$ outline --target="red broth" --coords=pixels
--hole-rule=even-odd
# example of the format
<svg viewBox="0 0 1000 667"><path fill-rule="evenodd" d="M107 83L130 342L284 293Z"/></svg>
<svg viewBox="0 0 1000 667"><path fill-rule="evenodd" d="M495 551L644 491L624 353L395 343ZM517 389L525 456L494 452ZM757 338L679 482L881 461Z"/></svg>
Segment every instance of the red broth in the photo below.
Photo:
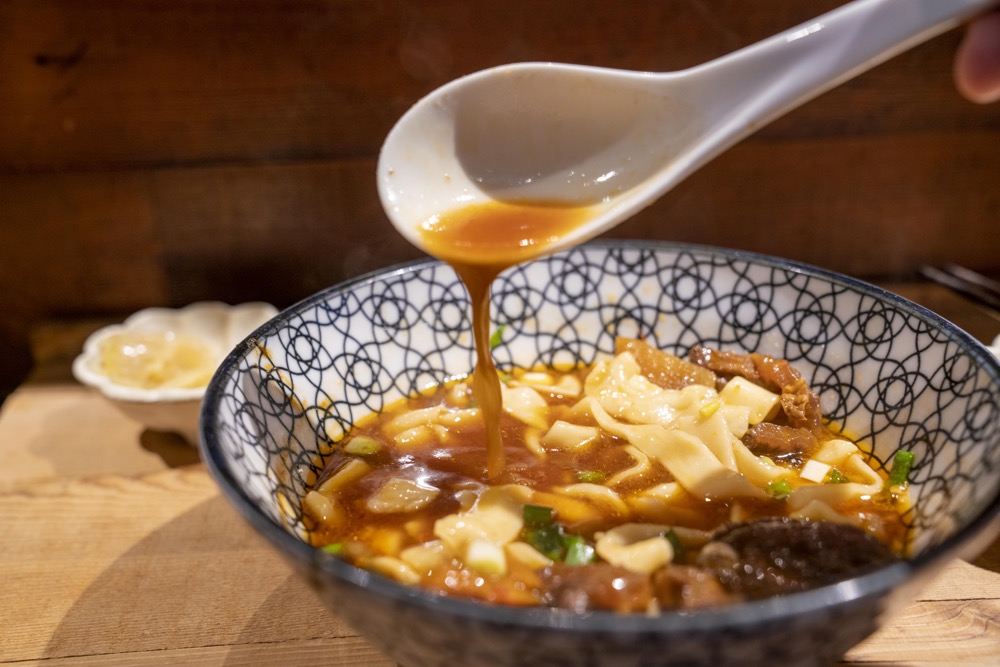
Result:
<svg viewBox="0 0 1000 667"><path fill-rule="evenodd" d="M663 608L687 608L732 602L762 595L732 572L752 567L777 580L770 593L784 593L826 583L905 554L906 530L900 515L909 507L904 484L887 489L882 465L827 425L797 429L779 399L766 419L742 432L744 406L730 404L736 389L751 391L743 380L720 375L708 386L692 382L686 373L666 373L649 365L664 360L678 368L673 356L625 345L622 354L591 369L517 371L504 378L505 408L498 416L504 464L499 474L487 475L482 464L487 430L470 380L458 381L400 402L357 425L327 463L325 472L303 504L312 542L357 565L441 593L501 603L649 613ZM731 446L745 458L735 464L746 472L717 471L724 481L699 479L698 472L716 465L677 463L657 438L679 449L680 457L706 454L686 437L660 433L681 426L710 439L728 424L736 424ZM638 404L644 393L672 402L673 420L669 427L646 424L635 432L627 408L612 416L600 405L616 405L615 392L625 391L608 379L624 368L633 374L628 382L641 388L632 402ZM803 571L749 561L726 540L751 553L756 548L725 532L735 526L759 527L758 541L781 541L781 548L805 550ZM795 435L788 451L772 451L773 441L752 435L769 430ZM830 548L812 546L823 541L843 544L845 555L831 561ZM531 392L543 401L535 411L517 408ZM871 553L871 560L854 563L852 553ZM536 526L539 510L552 519L544 526ZM654 381L681 385L678 389L658 386Z"/></svg>

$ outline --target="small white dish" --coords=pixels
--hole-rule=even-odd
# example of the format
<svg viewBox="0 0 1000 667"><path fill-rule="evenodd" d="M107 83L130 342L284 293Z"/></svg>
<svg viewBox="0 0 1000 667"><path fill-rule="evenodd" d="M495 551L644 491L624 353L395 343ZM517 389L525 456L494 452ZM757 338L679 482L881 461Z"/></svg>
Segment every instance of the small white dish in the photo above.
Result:
<svg viewBox="0 0 1000 667"><path fill-rule="evenodd" d="M72 366L74 377L82 384L96 388L125 415L153 430L178 433L193 445L198 442L198 420L202 398L211 376L230 350L254 330L277 314L275 307L262 301L233 305L213 301L195 303L180 309L150 308L138 311L121 323L104 327L90 335ZM184 353L188 369L174 359L178 351ZM134 364L140 359L139 365L122 369L123 364Z"/></svg>
<svg viewBox="0 0 1000 667"><path fill-rule="evenodd" d="M993 341L991 346L987 347L991 352L999 358L1000 358L1000 335L998 335Z"/></svg>

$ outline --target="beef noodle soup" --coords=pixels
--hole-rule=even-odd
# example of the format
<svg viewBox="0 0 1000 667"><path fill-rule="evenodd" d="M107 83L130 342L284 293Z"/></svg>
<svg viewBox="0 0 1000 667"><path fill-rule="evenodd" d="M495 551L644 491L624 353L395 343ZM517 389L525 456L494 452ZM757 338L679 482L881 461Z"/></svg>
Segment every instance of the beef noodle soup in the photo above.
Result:
<svg viewBox="0 0 1000 667"><path fill-rule="evenodd" d="M487 474L484 421L468 377L401 401L357 424L326 462L324 473L302 502L311 543L356 565L434 592L502 604L643 613L713 606L807 589L849 577L905 556L907 533L900 516L907 511L906 473L911 461L905 453L885 465L822 417L817 397L793 367L781 359L696 347L682 359L634 339L618 339L615 354L584 368L517 370L501 377L502 412L498 420L505 464L497 474Z"/></svg>
<svg viewBox="0 0 1000 667"><path fill-rule="evenodd" d="M489 287L501 270L544 253L588 215L588 209L541 203L503 204L493 202L430 218L421 229L425 245L454 268L470 292L477 363L472 375L402 401L355 425L328 460L317 484L302 501L311 543L356 565L434 592L502 604L643 613L706 607L808 589L858 574L905 555L907 533L900 515L909 508L905 481L911 455L902 453L887 475L884 465L823 419L816 394L785 360L697 347L684 360L633 339L617 340L615 354L587 368L519 369L500 379L489 350Z"/></svg>
<svg viewBox="0 0 1000 667"><path fill-rule="evenodd" d="M468 381L457 381L399 403L356 427L329 461L324 476L303 501L314 543L361 566L434 591L507 604L649 612L655 609L712 605L803 589L830 582L890 561L905 552L905 530L899 515L908 508L902 459L891 477L862 448L824 423L816 396L788 363L761 355L741 355L696 347L685 361L635 340L620 340L616 355L585 369L516 371L503 379L501 421L506 465L500 476L489 480L484 472L484 425Z"/></svg>

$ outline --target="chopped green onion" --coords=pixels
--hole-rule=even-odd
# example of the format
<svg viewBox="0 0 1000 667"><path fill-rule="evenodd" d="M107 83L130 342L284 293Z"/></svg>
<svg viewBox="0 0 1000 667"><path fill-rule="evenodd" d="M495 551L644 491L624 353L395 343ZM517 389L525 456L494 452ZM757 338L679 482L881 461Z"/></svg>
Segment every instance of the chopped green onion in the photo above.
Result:
<svg viewBox="0 0 1000 667"><path fill-rule="evenodd" d="M505 384L508 384L512 379L512 375L508 373L507 373L500 375L500 381Z"/></svg>
<svg viewBox="0 0 1000 667"><path fill-rule="evenodd" d="M600 483L604 481L605 475L600 471L579 471L576 476L578 481L585 483Z"/></svg>
<svg viewBox="0 0 1000 667"><path fill-rule="evenodd" d="M550 507L530 504L525 504L523 510L523 519L526 528L531 529L545 528L551 526L554 520L554 509Z"/></svg>
<svg viewBox="0 0 1000 667"><path fill-rule="evenodd" d="M915 460L915 455L910 451L899 450L894 456L892 466L885 487L890 490L894 487L903 486L907 484L909 475Z"/></svg>
<svg viewBox="0 0 1000 667"><path fill-rule="evenodd" d="M833 484L837 484L846 483L849 481L847 477L837 469L832 469L828 476L828 483Z"/></svg>
<svg viewBox="0 0 1000 667"><path fill-rule="evenodd" d="M684 549L679 537L673 528L671 528L665 532L663 536L672 546L674 553L674 558L675 562L683 553Z"/></svg>
<svg viewBox="0 0 1000 667"><path fill-rule="evenodd" d="M551 560L556 561L560 561L564 558L566 551L560 526L551 524L545 527L532 529L525 531L523 536L525 541L534 548Z"/></svg>
<svg viewBox="0 0 1000 667"><path fill-rule="evenodd" d="M502 337L506 326L505 324L501 324L494 330L490 337L489 344L490 350L493 350L500 346L502 342Z"/></svg>
<svg viewBox="0 0 1000 667"><path fill-rule="evenodd" d="M565 562L568 565L584 565L592 563L595 558L595 549L585 541L583 537L574 535L565 535L563 538L563 543L566 549Z"/></svg>
<svg viewBox="0 0 1000 667"><path fill-rule="evenodd" d="M526 504L523 509L524 528L521 534L521 539L552 561L563 561L571 565L583 565L595 561L595 550L581 536L564 534L562 526L555 522L555 509L546 506Z"/></svg>
<svg viewBox="0 0 1000 667"><path fill-rule="evenodd" d="M717 412L721 408L722 404L719 400L713 400L700 407L699 411L699 415L703 418L707 419Z"/></svg>
<svg viewBox="0 0 1000 667"><path fill-rule="evenodd" d="M767 491L776 499L783 500L789 496L793 490L790 482L786 479L783 479L771 482L767 485Z"/></svg>
<svg viewBox="0 0 1000 667"><path fill-rule="evenodd" d="M374 454L380 451L383 446L376 440L368 436L360 435L351 438L343 448L343 451L348 454L360 456L366 456Z"/></svg>
<svg viewBox="0 0 1000 667"><path fill-rule="evenodd" d="M338 542L325 545L321 547L321 551L331 555L338 555L342 553L344 549L344 545Z"/></svg>

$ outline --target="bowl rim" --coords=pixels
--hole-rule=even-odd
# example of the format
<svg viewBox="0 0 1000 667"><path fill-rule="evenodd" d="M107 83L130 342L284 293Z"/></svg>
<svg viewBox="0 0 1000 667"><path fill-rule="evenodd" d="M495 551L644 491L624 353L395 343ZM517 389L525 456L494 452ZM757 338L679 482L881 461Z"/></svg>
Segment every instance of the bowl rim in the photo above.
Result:
<svg viewBox="0 0 1000 667"><path fill-rule="evenodd" d="M951 559L969 556L969 551L987 546L985 535L1000 533L1000 491L962 529L916 556L836 583L796 593L718 607L688 611L666 610L655 616L600 611L581 613L544 607L512 607L432 593L364 570L312 547L267 517L241 488L223 460L217 434L209 427L216 419L224 384L253 346L252 340L268 336L294 315L341 292L432 266L447 266L444 262L427 257L374 270L328 287L291 305L248 336L227 355L207 387L199 422L199 445L203 462L227 498L250 525L296 565L316 567L331 576L397 602L413 604L442 613L521 628L544 628L583 633L596 632L668 634L758 626L803 614L820 613L826 608L869 597L882 598L906 581L934 573ZM1000 361L983 343L938 314L888 290L849 276L802 262L749 251L707 245L647 240L597 239L563 251L559 255L581 250L629 249L676 253L706 254L773 267L813 276L880 299L923 319L969 351L996 384L1000 387Z"/></svg>

